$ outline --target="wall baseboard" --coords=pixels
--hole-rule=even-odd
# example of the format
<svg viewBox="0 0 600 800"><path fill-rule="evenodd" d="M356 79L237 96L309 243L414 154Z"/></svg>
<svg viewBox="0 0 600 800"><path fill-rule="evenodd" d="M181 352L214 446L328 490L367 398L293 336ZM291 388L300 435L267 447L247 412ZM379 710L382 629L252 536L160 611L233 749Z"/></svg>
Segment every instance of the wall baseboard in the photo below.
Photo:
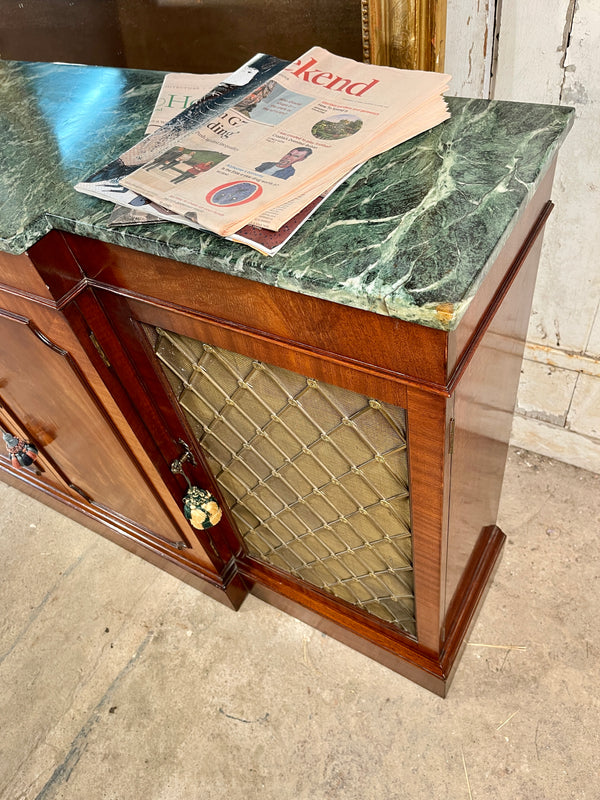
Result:
<svg viewBox="0 0 600 800"><path fill-rule="evenodd" d="M543 345L528 341L526 344L524 354L525 359L560 369L564 369L581 373L600 378L600 358L591 356L574 353L557 348Z"/></svg>
<svg viewBox="0 0 600 800"><path fill-rule="evenodd" d="M600 474L600 440L585 436L577 432L536 419L516 414L514 418L510 442L512 446L533 451L537 453Z"/></svg>

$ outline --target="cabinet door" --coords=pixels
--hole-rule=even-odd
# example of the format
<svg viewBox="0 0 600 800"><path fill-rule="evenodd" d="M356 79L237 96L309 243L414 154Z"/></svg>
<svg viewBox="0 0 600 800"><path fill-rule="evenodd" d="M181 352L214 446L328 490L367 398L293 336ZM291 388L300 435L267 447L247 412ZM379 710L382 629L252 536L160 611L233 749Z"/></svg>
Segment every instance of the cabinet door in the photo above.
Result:
<svg viewBox="0 0 600 800"><path fill-rule="evenodd" d="M158 408L171 438L185 437L199 452L204 465L206 482L221 500L236 538L229 542L237 550L236 565L249 580L281 589L286 580L303 602L319 604L375 627L383 625L399 639L416 637L414 578L412 562L411 501L408 471L405 410L384 382L368 376L359 387L360 375L349 389L350 372L334 371L311 357L293 371L286 367L290 349L265 349L256 339L172 310L102 291L96 292L127 359L120 358L121 384ZM215 544L219 548L228 529L215 528ZM98 332L103 348L115 347L115 343ZM116 363L118 355L115 349L108 357Z"/></svg>
<svg viewBox="0 0 600 800"><path fill-rule="evenodd" d="M207 467L205 459L191 432L174 410L171 397L168 393L166 380L161 382L150 359L152 354L145 336L130 313L128 303L120 297L98 290L82 293L66 311L71 328L95 365L111 396L152 463L163 486L174 502L183 507L189 488L197 487L211 494L224 513L216 526L199 527L188 524L187 539L191 544L195 556L203 556L203 564L220 584L228 586L234 578L234 558L240 549L240 544L223 503L223 499Z"/></svg>
<svg viewBox="0 0 600 800"><path fill-rule="evenodd" d="M189 546L178 525L153 488L117 429L113 424L69 352L57 345L26 317L0 309L0 339L1 345L0 403L3 409L4 424L9 430L11 418L19 430L12 433L23 435L40 449L40 464L44 465L49 484L64 483L63 488L84 502L129 526L172 544L179 549Z"/></svg>

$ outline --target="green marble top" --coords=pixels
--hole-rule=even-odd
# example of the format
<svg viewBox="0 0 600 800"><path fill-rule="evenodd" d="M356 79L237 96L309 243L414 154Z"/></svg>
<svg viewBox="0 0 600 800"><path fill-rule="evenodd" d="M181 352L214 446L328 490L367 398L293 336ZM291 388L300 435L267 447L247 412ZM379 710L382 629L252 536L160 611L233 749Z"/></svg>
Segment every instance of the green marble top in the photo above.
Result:
<svg viewBox="0 0 600 800"><path fill-rule="evenodd" d="M436 328L454 329L572 124L573 109L544 105L447 98L452 115L449 121L368 162L337 191L275 257L265 257L244 246L171 223L111 229L106 223L113 205L74 191L73 185L115 157L141 138L162 81L163 73L76 65L0 62L0 151L2 155L0 206L0 250L21 254L52 228L86 236ZM435 313L441 303L446 313Z"/></svg>

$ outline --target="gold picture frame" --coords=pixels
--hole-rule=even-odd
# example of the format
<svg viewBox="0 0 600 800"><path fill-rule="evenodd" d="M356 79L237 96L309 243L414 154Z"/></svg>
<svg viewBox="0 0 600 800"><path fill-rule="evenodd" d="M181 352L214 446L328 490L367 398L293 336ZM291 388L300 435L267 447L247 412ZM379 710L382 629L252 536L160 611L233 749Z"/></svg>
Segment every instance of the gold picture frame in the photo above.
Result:
<svg viewBox="0 0 600 800"><path fill-rule="evenodd" d="M403 68L436 71L444 71L444 58L447 0L361 0L363 57L366 62Z"/></svg>

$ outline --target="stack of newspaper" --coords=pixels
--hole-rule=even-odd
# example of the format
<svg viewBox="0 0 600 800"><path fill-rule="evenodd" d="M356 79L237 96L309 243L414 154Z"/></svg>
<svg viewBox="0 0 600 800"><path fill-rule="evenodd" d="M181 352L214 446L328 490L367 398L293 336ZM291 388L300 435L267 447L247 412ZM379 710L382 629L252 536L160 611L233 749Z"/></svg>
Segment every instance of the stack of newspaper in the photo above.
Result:
<svg viewBox="0 0 600 800"><path fill-rule="evenodd" d="M338 185L368 159L444 121L449 115L443 96L449 82L449 75L368 65L334 55L316 46L292 63L259 54L230 76L167 75L144 139L75 187L79 191L112 201L123 208L111 218L114 225L166 220L178 222L248 244L266 254L274 254ZM175 100L184 94L186 108L178 114Z"/></svg>

